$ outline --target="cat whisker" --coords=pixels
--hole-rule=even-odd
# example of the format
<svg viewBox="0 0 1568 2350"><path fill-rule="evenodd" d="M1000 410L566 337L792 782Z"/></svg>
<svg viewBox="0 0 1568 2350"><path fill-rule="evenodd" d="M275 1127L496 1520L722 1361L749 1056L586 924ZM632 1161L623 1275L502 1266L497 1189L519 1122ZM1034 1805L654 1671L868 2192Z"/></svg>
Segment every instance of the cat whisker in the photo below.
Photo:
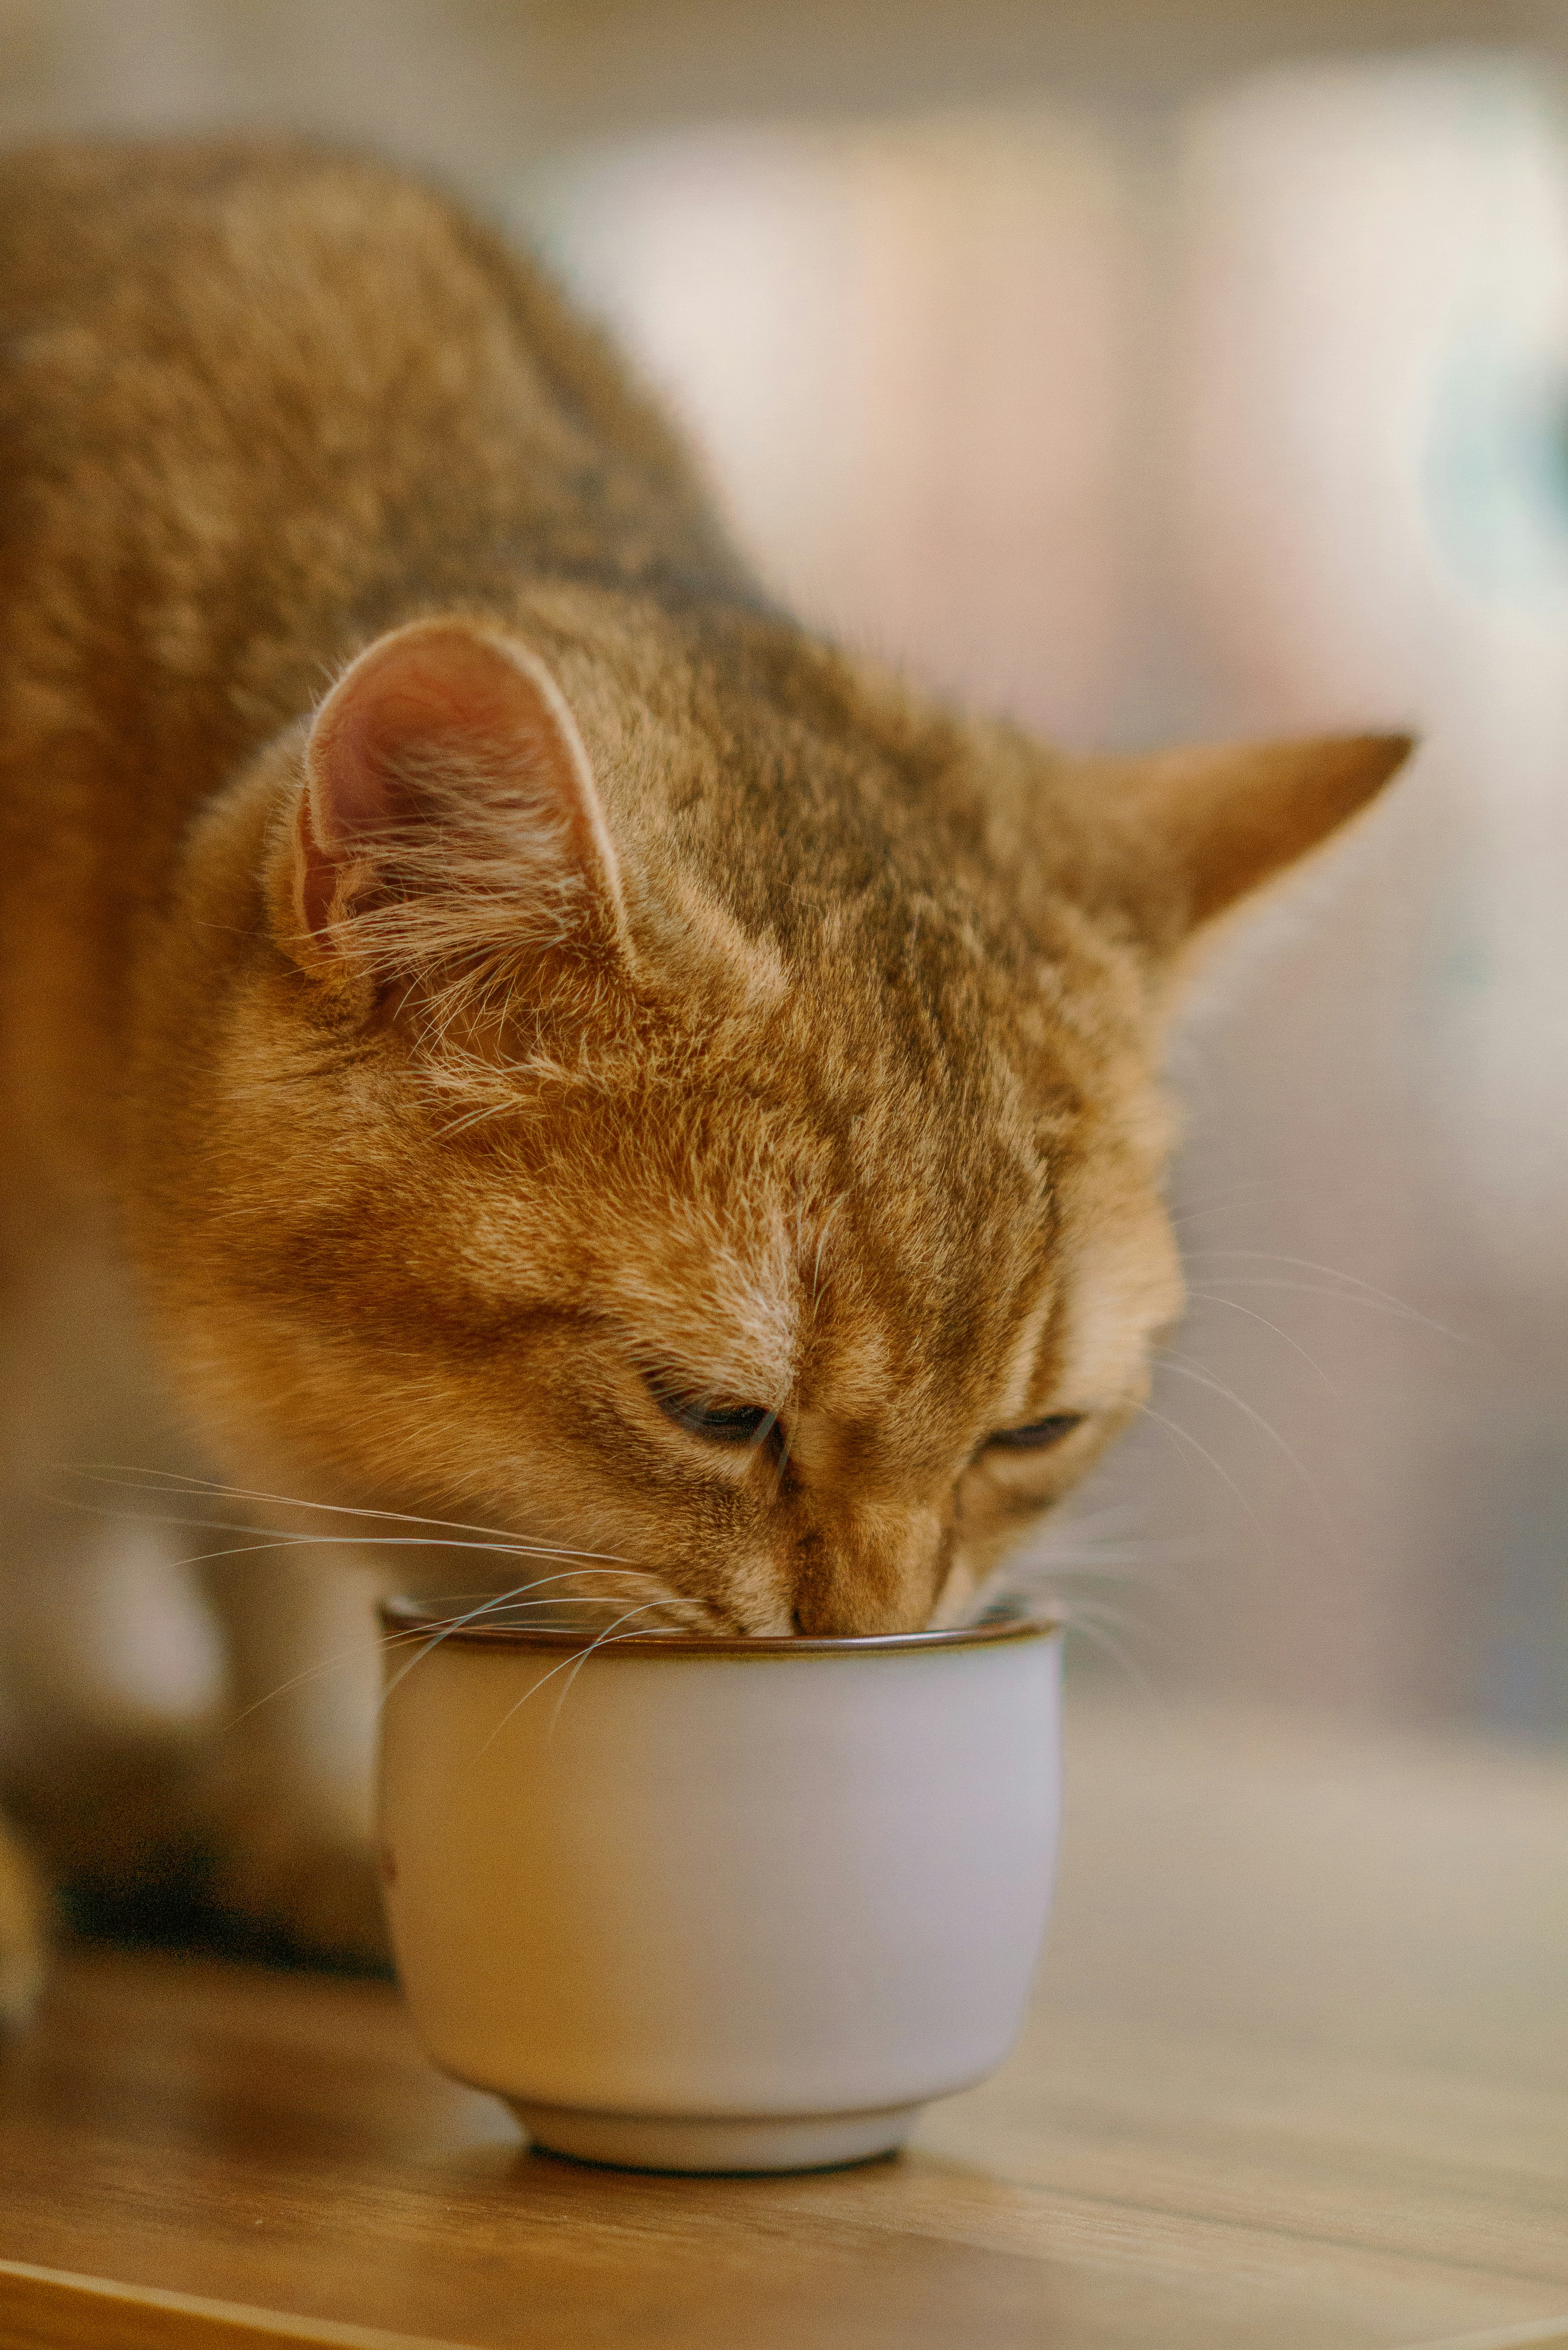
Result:
<svg viewBox="0 0 1568 2350"><path fill-rule="evenodd" d="M1213 1376L1168 1354L1165 1362L1173 1374L1186 1378L1227 1400L1275 1445L1295 1472L1312 1501L1336 1553L1342 1550L1339 1530L1316 1482L1293 1448L1267 1419Z"/></svg>
<svg viewBox="0 0 1568 2350"><path fill-rule="evenodd" d="M1280 1338L1302 1357L1322 1381L1331 1395L1339 1400L1339 1391L1327 1373L1307 1348L1279 1325L1253 1309L1212 1290L1189 1290L1189 1296L1202 1303L1220 1305L1256 1323Z"/></svg>
<svg viewBox="0 0 1568 2350"><path fill-rule="evenodd" d="M547 1682L570 1668L571 1677L559 1698L551 1723L551 1735L558 1721L560 1708L587 1659L614 1636L622 1638L648 1637L644 1634L629 1635L619 1632L619 1626L668 1603L657 1599L625 1613L579 1651L548 1669L506 1711L478 1751L483 1756L512 1719Z"/></svg>
<svg viewBox="0 0 1568 2350"><path fill-rule="evenodd" d="M1146 1402L1138 1407L1140 1416L1147 1419L1187 1445L1213 1470L1236 1498L1261 1535L1263 1531L1262 1523L1255 1509L1220 1461L1189 1431Z"/></svg>
<svg viewBox="0 0 1568 2350"><path fill-rule="evenodd" d="M1085 1609L1098 1610L1105 1605L1094 1595L1103 1588L1155 1597L1166 1605L1178 1601L1184 1616L1199 1612L1199 1600L1187 1576L1135 1566L1064 1564L1044 1556L1004 1565L980 1588L961 1621L980 1621L990 1608L1011 1604L1029 1612L1050 1607L1072 1623ZM1147 1632L1146 1615L1126 1620Z"/></svg>
<svg viewBox="0 0 1568 2350"><path fill-rule="evenodd" d="M378 1712L409 1671L452 1634L497 1608L511 1604L511 1595L499 1595L476 1607L442 1622L431 1637L426 1637L427 1627L420 1627L410 1637L422 1642L417 1653L388 1684L382 1693ZM649 1607L681 1605L673 1594L646 1603ZM523 1593L539 1587L533 1584L518 1587ZM563 1575L557 1578L543 1578L542 1581L569 1579ZM645 1570L634 1570L642 1575Z"/></svg>
<svg viewBox="0 0 1568 2350"><path fill-rule="evenodd" d="M1114 1540L1110 1537L1093 1543L1057 1541L1046 1535L1026 1544L1010 1555L997 1571L1011 1573L1021 1567L1050 1566L1063 1572L1088 1573L1140 1571L1146 1567L1173 1567L1190 1564L1199 1546L1192 1540L1171 1537Z"/></svg>
<svg viewBox="0 0 1568 2350"><path fill-rule="evenodd" d="M1072 1630L1085 1630L1092 1625L1108 1628L1129 1638L1148 1636L1148 1627L1142 1619L1129 1612L1073 1598L1062 1607L1061 1615L1065 1627Z"/></svg>
<svg viewBox="0 0 1568 2350"><path fill-rule="evenodd" d="M147 1469L136 1463L67 1464L67 1471L109 1486L125 1480L128 1490L198 1492L262 1503L265 1504L384 1523L429 1526L452 1532L487 1535L516 1545L524 1552L615 1561L617 1554L575 1549L567 1545L533 1544L512 1530L480 1523L462 1522L391 1509L324 1503L244 1488L177 1471Z"/></svg>
<svg viewBox="0 0 1568 2350"><path fill-rule="evenodd" d="M1158 1700L1160 1693L1148 1673L1127 1645L1099 1624L1086 1619L1069 1617L1068 1628L1078 1631L1090 1644L1110 1658L1145 1696Z"/></svg>
<svg viewBox="0 0 1568 2350"><path fill-rule="evenodd" d="M1020 1573L1008 1567L998 1571L996 1587L1014 1591L1023 1586L1032 1590L1043 1588L1060 1580L1118 1586L1131 1589L1163 1592L1179 1586L1172 1577L1134 1566L1110 1565L1064 1565L1051 1559L1025 1564Z"/></svg>
<svg viewBox="0 0 1568 2350"><path fill-rule="evenodd" d="M1254 1275L1220 1275L1227 1289L1244 1288L1293 1295L1346 1304L1428 1330L1463 1347L1489 1347L1492 1343L1483 1333L1455 1331L1397 1300L1366 1294L1346 1286L1332 1287L1319 1284ZM1191 1289L1189 1295L1223 1302L1219 1293L1211 1289Z"/></svg>
<svg viewBox="0 0 1568 2350"><path fill-rule="evenodd" d="M1252 1249L1210 1249L1189 1253L1188 1262L1195 1264L1210 1260L1262 1263L1313 1274L1341 1286L1325 1291L1308 1290L1305 1294L1338 1295L1381 1307L1416 1322L1459 1345L1475 1343L1473 1337L1441 1324L1405 1301L1351 1273L1285 1253ZM1223 1276L1226 1287L1271 1285L1289 1288L1294 1284L1265 1283L1247 1276Z"/></svg>
<svg viewBox="0 0 1568 2350"><path fill-rule="evenodd" d="M1303 1179L1254 1179L1227 1186L1223 1191L1187 1203L1168 1218L1173 1229L1217 1214L1231 1211L1242 1205L1262 1201L1276 1202L1286 1201L1293 1194L1310 1193L1314 1187Z"/></svg>
<svg viewBox="0 0 1568 2350"><path fill-rule="evenodd" d="M100 1507L69 1497L59 1497L59 1505L118 1523L210 1530L256 1535L260 1540L191 1555L176 1563L184 1567L203 1565L226 1556L300 1549L314 1550L341 1547L352 1550L411 1548L445 1554L459 1551L511 1558L532 1557L578 1560L605 1558L609 1555L580 1553L563 1547L505 1542L453 1541L450 1536L411 1536L347 1534L283 1530L224 1519L195 1518L175 1514ZM619 1560L609 1565L578 1565L577 1573L645 1573L631 1562Z"/></svg>
<svg viewBox="0 0 1568 2350"><path fill-rule="evenodd" d="M1118 1538L1118 1530L1131 1530L1145 1521L1146 1513L1142 1504L1132 1501L1107 1503L1091 1512L1077 1508L1075 1495L1054 1510L1040 1540L1054 1543L1096 1544L1104 1540Z"/></svg>
<svg viewBox="0 0 1568 2350"><path fill-rule="evenodd" d="M429 1643L423 1653L438 1643L429 1638L432 1628L444 1638L501 1607L550 1609L560 1607L560 1598L529 1599L526 1595L541 1588L544 1584L576 1579L566 1575L542 1578L501 1595L454 1595L476 1599L476 1606L455 1616L432 1619L414 1628L389 1633L368 1632L365 1640L303 1669L234 1715L224 1726L230 1731L263 1707L345 1665L360 1661L369 1646L383 1653L421 1641ZM626 1572L641 1575L646 1571L632 1569Z"/></svg>
<svg viewBox="0 0 1568 2350"><path fill-rule="evenodd" d="M563 1690L559 1694L552 1718L549 1734L553 1737L563 1708L584 1666L596 1650L612 1642L641 1636L626 1634L620 1630L620 1626L630 1621L639 1615L649 1613L661 1603L655 1601L629 1610L598 1635L575 1661ZM644 1627L656 1632L659 1627Z"/></svg>

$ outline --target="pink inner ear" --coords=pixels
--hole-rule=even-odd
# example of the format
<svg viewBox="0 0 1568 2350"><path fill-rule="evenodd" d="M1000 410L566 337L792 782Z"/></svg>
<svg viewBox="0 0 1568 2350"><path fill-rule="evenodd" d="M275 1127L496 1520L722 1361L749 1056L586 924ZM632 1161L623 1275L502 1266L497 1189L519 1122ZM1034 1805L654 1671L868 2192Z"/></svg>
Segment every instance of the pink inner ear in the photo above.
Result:
<svg viewBox="0 0 1568 2350"><path fill-rule="evenodd" d="M312 733L309 758L312 824L324 845L335 846L358 833L376 830L418 812L395 803L395 780L400 764L413 750L428 755L446 744L459 759L469 743L525 740L538 732L538 688L501 650L456 628L419 624L371 647L346 674L323 707Z"/></svg>
<svg viewBox="0 0 1568 2350"><path fill-rule="evenodd" d="M353 663L329 694L313 726L306 758L307 786L300 814L298 889L300 911L308 929L319 939L374 878L375 835L419 823L424 813L408 775L449 759L457 770L515 746L517 779L558 809L575 852L602 896L618 900L614 859L586 758L569 712L546 672L526 654L484 636L462 622L436 620L412 623L375 643Z"/></svg>

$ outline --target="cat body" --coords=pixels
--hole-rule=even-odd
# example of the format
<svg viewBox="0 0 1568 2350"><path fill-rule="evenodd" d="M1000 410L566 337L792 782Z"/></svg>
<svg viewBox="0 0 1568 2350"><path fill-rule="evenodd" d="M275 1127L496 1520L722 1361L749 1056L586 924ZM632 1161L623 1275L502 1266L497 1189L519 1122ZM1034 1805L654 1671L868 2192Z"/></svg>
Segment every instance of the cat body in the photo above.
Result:
<svg viewBox="0 0 1568 2350"><path fill-rule="evenodd" d="M239 1710L287 1684L364 1615L331 1563L363 1531L363 1573L420 1583L394 1546L446 1530L468 1588L545 1578L639 1620L751 1633L905 1630L955 1612L1143 1399L1151 1343L1181 1302L1160 1187L1170 1125L1156 1072L1171 982L1196 931L1359 808L1403 755L1395 737L1073 762L999 724L961 720L811 637L771 604L731 547L683 449L606 346L531 266L444 197L386 168L279 141L37 150L0 162L0 1376L13 1741L58 1756L60 1816L74 1819L64 1690L26 1652L67 1657L109 1535L50 1499L55 1463L113 1460L214 1475L244 1495L260 1549L209 1569ZM232 1904L317 1946L364 1944L376 1931L363 1845L365 1669L351 1701L329 1675L262 1707L189 1767L192 1814L223 1847ZM0 1939L16 2007L36 1978L36 1904L18 1847L0 1862Z"/></svg>

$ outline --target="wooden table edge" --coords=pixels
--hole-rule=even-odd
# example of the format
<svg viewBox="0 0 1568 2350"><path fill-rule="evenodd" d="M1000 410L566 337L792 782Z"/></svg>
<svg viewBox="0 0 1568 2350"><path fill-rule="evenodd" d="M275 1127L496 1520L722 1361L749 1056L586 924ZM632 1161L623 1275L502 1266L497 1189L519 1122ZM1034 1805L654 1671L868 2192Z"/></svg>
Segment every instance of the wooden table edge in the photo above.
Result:
<svg viewBox="0 0 1568 2350"><path fill-rule="evenodd" d="M0 2258L0 2335L7 2350L275 2350L279 2343L315 2346L315 2350L476 2350L476 2345L326 2319L316 2319L154 2287L132 2285ZM1407 2350L1568 2350L1568 2317L1563 2316L1407 2345Z"/></svg>
<svg viewBox="0 0 1568 2350"><path fill-rule="evenodd" d="M336 2321L315 2319L158 2288L135 2285L0 2259L0 2336L8 2350L276 2350L279 2344L317 2345L317 2350L474 2350L474 2346Z"/></svg>

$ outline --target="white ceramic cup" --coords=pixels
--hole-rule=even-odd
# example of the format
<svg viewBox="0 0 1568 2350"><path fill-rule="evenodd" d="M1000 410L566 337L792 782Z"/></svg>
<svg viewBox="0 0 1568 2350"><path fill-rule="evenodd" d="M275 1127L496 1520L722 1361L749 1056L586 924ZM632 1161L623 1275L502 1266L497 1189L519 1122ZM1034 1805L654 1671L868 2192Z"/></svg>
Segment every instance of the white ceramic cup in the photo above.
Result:
<svg viewBox="0 0 1568 2350"><path fill-rule="evenodd" d="M441 1633L442 1610L399 1601L382 1612L391 1633L379 1777L383 1869L399 1970L418 2034L439 2066L507 2100L536 2144L583 2159L667 2170L778 2170L861 2160L901 2145L922 2103L973 2085L999 2063L1020 2027L1048 1915L1060 1802L1060 1632L1054 1625L1014 1624L875 1639L630 1638L591 1646L588 1634L479 1624Z"/></svg>

